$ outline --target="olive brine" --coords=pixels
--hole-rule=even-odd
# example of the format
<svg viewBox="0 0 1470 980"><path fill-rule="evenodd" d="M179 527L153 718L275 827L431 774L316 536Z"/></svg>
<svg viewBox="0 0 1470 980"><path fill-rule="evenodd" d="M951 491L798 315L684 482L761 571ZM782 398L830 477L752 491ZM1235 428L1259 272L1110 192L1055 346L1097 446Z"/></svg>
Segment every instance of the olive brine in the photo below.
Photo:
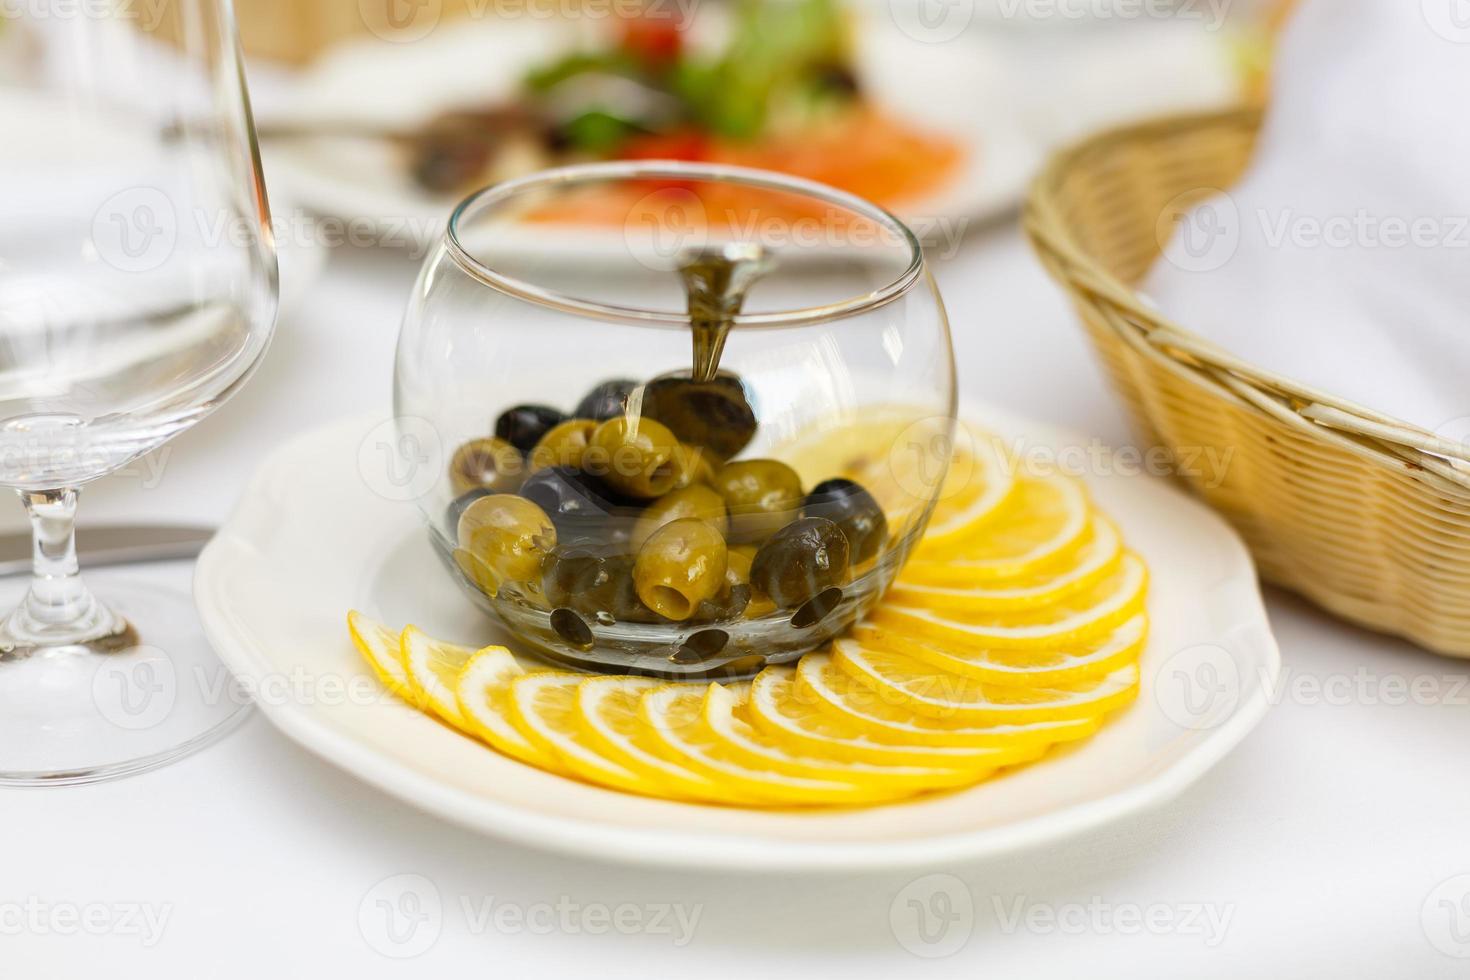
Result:
<svg viewBox="0 0 1470 980"><path fill-rule="evenodd" d="M756 434L757 419L742 381L723 370L706 382L680 372L642 383L618 378L596 385L568 415L548 405L517 405L499 415L491 435L466 442L453 454L449 474L455 497L445 515L457 565L476 587L492 598L510 587L525 601L554 611L559 632L589 638L588 623L708 623L787 612L796 626L813 625L839 603L843 587L877 559L889 542L884 513L868 490L848 478L829 479L806 491L794 469L775 459L734 459Z"/></svg>

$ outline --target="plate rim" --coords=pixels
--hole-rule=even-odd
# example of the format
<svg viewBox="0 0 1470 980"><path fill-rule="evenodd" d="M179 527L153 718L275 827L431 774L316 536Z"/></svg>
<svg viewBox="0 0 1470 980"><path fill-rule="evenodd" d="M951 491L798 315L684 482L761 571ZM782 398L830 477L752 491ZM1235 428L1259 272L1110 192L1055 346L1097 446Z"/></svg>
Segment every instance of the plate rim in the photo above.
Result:
<svg viewBox="0 0 1470 980"><path fill-rule="evenodd" d="M665 828L639 828L527 811L513 804L468 794L364 745L313 714L311 707L282 700L256 702L261 713L296 743L326 761L419 810L499 840L553 852L617 863L680 869L757 872L867 872L921 867L956 861L975 862L1026 851L1083 834L1131 814L1155 810L1173 800L1231 752L1267 714L1281 668L1280 650L1271 629L1251 558L1242 540L1223 518L1176 487L1163 486L1164 491L1178 494L1227 532L1236 567L1226 579L1248 574L1252 619L1233 630L1243 646L1260 654L1262 669L1248 672L1253 679L1228 719L1204 732L1197 744L1156 772L1125 788L1006 826L885 843L785 840L739 832L671 831ZM227 668L248 682L260 682L271 668L250 644L227 629L232 615L220 602L226 591L208 586L236 543L229 532L274 466L299 446L348 427L381 421L382 413L342 417L312 428L283 443L258 465L238 503L199 557L194 574L194 595L204 633ZM1026 422L1012 413L966 400L963 416ZM1061 437L1087 439L1074 430L1033 420L1032 424Z"/></svg>

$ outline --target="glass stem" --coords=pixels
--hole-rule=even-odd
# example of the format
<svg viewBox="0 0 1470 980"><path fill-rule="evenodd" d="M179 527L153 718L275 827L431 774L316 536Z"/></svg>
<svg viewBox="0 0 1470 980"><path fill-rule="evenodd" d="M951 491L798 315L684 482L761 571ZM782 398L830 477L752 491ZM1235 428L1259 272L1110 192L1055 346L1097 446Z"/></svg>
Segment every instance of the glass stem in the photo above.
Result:
<svg viewBox="0 0 1470 980"><path fill-rule="evenodd" d="M97 600L81 579L75 545L75 517L79 492L75 487L56 490L23 492L19 493L31 522L33 535L33 568L30 586L19 607L8 616L0 628L0 650L11 652L44 647L86 644L120 635L126 624Z"/></svg>

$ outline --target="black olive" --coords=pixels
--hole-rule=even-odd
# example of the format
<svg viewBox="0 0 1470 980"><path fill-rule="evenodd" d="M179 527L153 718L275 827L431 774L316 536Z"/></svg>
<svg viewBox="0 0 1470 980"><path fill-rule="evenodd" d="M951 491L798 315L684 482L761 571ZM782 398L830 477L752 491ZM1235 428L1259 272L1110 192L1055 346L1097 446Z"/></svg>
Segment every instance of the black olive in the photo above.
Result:
<svg viewBox="0 0 1470 980"><path fill-rule="evenodd" d="M691 619L704 622L731 619L741 616L751 601L751 587L745 583L731 586L715 596L700 603Z"/></svg>
<svg viewBox="0 0 1470 980"><path fill-rule="evenodd" d="M634 555L618 555L605 559L603 569L610 584L611 600L604 608L618 621L640 623L663 622L661 618L646 606L637 594L633 572L634 566Z"/></svg>
<svg viewBox="0 0 1470 980"><path fill-rule="evenodd" d="M577 418L603 421L623 414L630 393L639 386L639 382L629 379L612 379L601 383L590 390L579 403L573 415Z"/></svg>
<svg viewBox="0 0 1470 980"><path fill-rule="evenodd" d="M456 497L448 506L446 510L446 524L450 538L457 540L459 520L465 509L476 500L497 492L485 487L475 487Z"/></svg>
<svg viewBox="0 0 1470 980"><path fill-rule="evenodd" d="M780 608L796 608L829 588L841 585L845 581L849 566L849 544L846 536L836 524L824 518L806 517L792 522L775 533L757 552L751 567L751 585L769 598Z"/></svg>
<svg viewBox="0 0 1470 980"><path fill-rule="evenodd" d="M588 584L595 581L604 556L581 541L560 542L545 558L542 565L542 590L549 602L556 606L568 606L578 596L586 593Z"/></svg>
<svg viewBox="0 0 1470 980"><path fill-rule="evenodd" d="M738 376L724 371L708 382L695 382L686 371L656 378L647 385L643 397L642 410L644 415L662 422L683 443L706 448L722 460L732 458L748 445L756 432L757 420L744 385Z"/></svg>
<svg viewBox="0 0 1470 980"><path fill-rule="evenodd" d="M573 646L582 649L590 648L593 643L593 633L585 621L572 609L564 607L553 610L550 616L550 624L555 632L564 640Z"/></svg>
<svg viewBox="0 0 1470 980"><path fill-rule="evenodd" d="M865 562L876 555L886 543L888 532L886 518L879 504L865 488L851 479L833 478L819 483L806 497L803 507L803 516L824 518L836 523L849 540L851 561L855 564Z"/></svg>
<svg viewBox="0 0 1470 980"><path fill-rule="evenodd" d="M701 662L719 654L729 642L729 635L722 629L705 629L690 635L683 644L670 658L675 663L687 665Z"/></svg>
<svg viewBox="0 0 1470 980"><path fill-rule="evenodd" d="M508 442L524 454L529 453L547 432L565 420L567 416L556 408L537 404L525 404L512 407L500 415L495 424L495 436Z"/></svg>
<svg viewBox="0 0 1470 980"><path fill-rule="evenodd" d="M594 477L574 467L556 466L538 470L531 474L520 487L519 494L537 504L548 516L561 534L601 536L608 543L627 538L638 511L629 507Z"/></svg>
<svg viewBox="0 0 1470 980"><path fill-rule="evenodd" d="M841 603L844 594L840 588L833 587L824 590L798 608L791 618L790 623L794 628L803 629L815 625L823 619Z"/></svg>
<svg viewBox="0 0 1470 980"><path fill-rule="evenodd" d="M580 613L596 617L602 613L610 614L615 620L645 623L657 621L658 617L644 606L635 591L633 579L633 557L625 555L610 555L600 550L598 545L583 541L559 545L543 562L542 590L552 604L567 607Z"/></svg>

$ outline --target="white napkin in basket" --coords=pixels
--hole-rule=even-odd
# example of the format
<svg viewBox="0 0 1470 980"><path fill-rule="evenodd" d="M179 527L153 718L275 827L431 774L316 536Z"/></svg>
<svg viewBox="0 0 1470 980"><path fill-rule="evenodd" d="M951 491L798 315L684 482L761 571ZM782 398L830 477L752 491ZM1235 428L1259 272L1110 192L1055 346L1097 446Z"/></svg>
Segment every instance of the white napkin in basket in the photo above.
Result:
<svg viewBox="0 0 1470 980"><path fill-rule="evenodd" d="M1185 214L1143 288L1167 316L1248 362L1458 441L1470 436L1470 19L1462 28L1452 16L1457 0L1305 0L1282 38L1272 100L1254 160L1242 182Z"/></svg>

